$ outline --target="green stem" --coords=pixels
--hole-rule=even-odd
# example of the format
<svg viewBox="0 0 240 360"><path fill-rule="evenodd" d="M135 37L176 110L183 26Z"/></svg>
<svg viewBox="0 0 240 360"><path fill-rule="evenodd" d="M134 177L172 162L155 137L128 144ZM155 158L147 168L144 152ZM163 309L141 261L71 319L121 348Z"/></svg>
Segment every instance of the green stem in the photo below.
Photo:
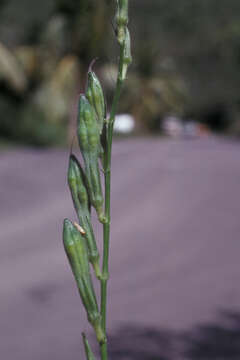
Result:
<svg viewBox="0 0 240 360"><path fill-rule="evenodd" d="M110 214L111 206L110 208L111 192L111 164L112 146L113 126L122 87L123 81L121 77L123 64L124 47L123 44L120 48L120 57L119 62L118 77L112 107L109 120L107 126L107 147L105 153L105 167L104 171L105 181L105 210L106 222L103 226L103 259L102 270L103 278L101 281L101 309L102 323L105 334L106 332L106 319L107 311L106 313L107 299L107 285L109 273L109 249L110 227ZM101 344L101 360L107 360L108 357L107 352L107 343Z"/></svg>

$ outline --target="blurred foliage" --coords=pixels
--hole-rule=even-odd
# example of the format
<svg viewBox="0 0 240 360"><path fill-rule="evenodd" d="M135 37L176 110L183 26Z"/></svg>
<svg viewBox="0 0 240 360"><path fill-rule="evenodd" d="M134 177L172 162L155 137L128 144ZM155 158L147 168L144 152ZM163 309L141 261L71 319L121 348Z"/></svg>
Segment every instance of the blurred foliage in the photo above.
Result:
<svg viewBox="0 0 240 360"><path fill-rule="evenodd" d="M116 63L118 51L111 22L114 6L114 0L41 0L9 0L0 2L0 139L41 146L64 143L67 126L70 140L75 123L76 111L76 96L85 87L87 65L94 57L99 57L95 68L103 82L108 102L110 102L116 76ZM123 93L119 111L132 113L136 118L138 130L159 131L161 127L161 120L170 113L183 118L202 121L216 131L227 131L240 135L240 101L239 96L240 70L240 4L239 0L184 0L180 2L176 0L130 0L131 24L134 63L132 67Z"/></svg>
<svg viewBox="0 0 240 360"><path fill-rule="evenodd" d="M188 87L188 97L184 116L205 122L213 129L219 131L227 130L234 132L234 128L239 128L240 114L239 101L240 73L239 69L240 65L240 0L184 0L178 1L156 0L131 0L132 10L137 20L135 27L139 38L144 39L144 43L149 43L154 51L155 62L153 64L156 73L161 65L167 61L170 67L174 64L176 70L181 75ZM140 69L142 60L140 56L138 60ZM142 24L143 14L145 19L144 26L139 26Z"/></svg>

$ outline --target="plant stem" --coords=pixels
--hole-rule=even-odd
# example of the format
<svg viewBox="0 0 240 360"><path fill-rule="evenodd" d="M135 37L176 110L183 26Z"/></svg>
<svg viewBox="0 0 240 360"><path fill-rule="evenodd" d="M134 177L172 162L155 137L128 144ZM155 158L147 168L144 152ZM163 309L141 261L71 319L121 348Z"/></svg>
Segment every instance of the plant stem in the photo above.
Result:
<svg viewBox="0 0 240 360"><path fill-rule="evenodd" d="M118 75L116 87L114 95L113 103L111 111L109 120L107 126L107 147L105 153L105 167L104 171L105 187L105 210L106 222L103 226L103 259L102 270L103 278L101 281L101 309L102 323L105 334L106 332L106 319L107 311L106 313L107 299L107 285L109 273L109 250L110 228L110 214L111 206L110 208L111 192L111 165L112 145L113 127L119 99L122 87L123 81L121 76L122 72L123 64L124 47L122 44L120 47L120 53ZM107 352L107 343L101 344L101 360L107 360L108 357Z"/></svg>

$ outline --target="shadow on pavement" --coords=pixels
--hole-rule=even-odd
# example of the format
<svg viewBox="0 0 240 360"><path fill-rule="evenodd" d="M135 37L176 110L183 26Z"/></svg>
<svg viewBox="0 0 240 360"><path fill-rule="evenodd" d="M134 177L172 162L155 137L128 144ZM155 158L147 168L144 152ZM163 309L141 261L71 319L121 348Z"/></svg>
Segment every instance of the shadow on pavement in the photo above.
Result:
<svg viewBox="0 0 240 360"><path fill-rule="evenodd" d="M240 313L226 312L221 312L219 318L216 322L203 324L194 328L190 331L186 332L177 333L160 329L136 326L132 324L121 328L110 338L109 343L110 359L119 360L233 360L240 359Z"/></svg>
<svg viewBox="0 0 240 360"><path fill-rule="evenodd" d="M153 328L145 328L134 327L134 324L129 326L123 327L110 338L109 343L109 349L110 359L119 360L168 360L173 359L173 351L175 340L175 336L171 333L166 331L160 330Z"/></svg>
<svg viewBox="0 0 240 360"><path fill-rule="evenodd" d="M186 349L185 353L189 359L204 360L221 360L240 359L240 313L228 312L223 311L221 314L220 320L215 323L204 324L198 327L190 334L186 335Z"/></svg>

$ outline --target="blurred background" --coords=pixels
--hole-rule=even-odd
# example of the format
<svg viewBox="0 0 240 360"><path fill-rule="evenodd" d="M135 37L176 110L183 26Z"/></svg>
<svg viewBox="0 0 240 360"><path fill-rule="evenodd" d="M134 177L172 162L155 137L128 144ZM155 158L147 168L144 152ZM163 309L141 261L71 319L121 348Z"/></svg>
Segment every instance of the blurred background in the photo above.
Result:
<svg viewBox="0 0 240 360"><path fill-rule="evenodd" d="M130 0L130 25L133 60L119 105L113 156L113 188L111 266L109 309L110 359L121 360L217 360L240 359L240 291L239 287L240 181L239 153L240 116L240 2L236 0L171 0ZM117 72L118 49L113 30L114 0L0 0L0 158L1 290L0 357L6 360L84 359L80 332L86 330L92 344L95 340L87 323L61 244L62 221L64 217L75 218L66 181L69 146L75 134L78 95L85 87L87 69L92 59L97 58L94 68L104 87L107 103L111 104ZM101 248L101 230L95 223L99 244Z"/></svg>
<svg viewBox="0 0 240 360"><path fill-rule="evenodd" d="M182 1L180 6L177 1L134 0L130 2L134 61L118 112L131 114L135 121L135 131L139 133L159 133L170 127L182 128L186 124L186 132L211 131L239 136L240 132L239 116L240 40L239 10L240 6L238 0ZM84 88L87 68L92 59L98 57L95 68L102 80L106 93L106 97L110 101L116 75L117 49L111 22L115 1L74 0L22 1L12 0L6 1L2 0L0 6L0 111L1 115L0 124L1 143L15 143L42 146L58 145L66 143L71 127L77 94Z"/></svg>

